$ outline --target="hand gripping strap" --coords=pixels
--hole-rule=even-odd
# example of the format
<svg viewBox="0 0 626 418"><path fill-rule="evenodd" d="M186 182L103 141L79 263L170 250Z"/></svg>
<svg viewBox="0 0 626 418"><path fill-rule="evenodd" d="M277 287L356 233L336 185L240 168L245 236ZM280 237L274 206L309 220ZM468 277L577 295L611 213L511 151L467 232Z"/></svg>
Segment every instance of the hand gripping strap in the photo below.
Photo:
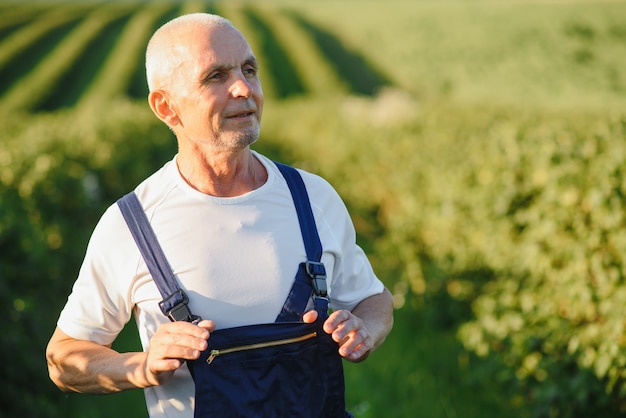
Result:
<svg viewBox="0 0 626 418"><path fill-rule="evenodd" d="M161 248L143 209L135 193L131 192L119 199L117 203L150 272L155 283L163 298L159 305L163 313L173 321L182 320L192 322L200 319L192 314L187 307L188 299L184 291L179 288L177 284L171 268Z"/></svg>

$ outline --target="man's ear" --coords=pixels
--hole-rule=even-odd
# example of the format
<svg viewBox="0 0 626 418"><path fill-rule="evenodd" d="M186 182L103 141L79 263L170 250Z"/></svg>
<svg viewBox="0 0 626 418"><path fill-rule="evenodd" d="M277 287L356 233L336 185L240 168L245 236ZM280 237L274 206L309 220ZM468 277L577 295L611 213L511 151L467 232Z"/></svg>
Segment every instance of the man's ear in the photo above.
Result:
<svg viewBox="0 0 626 418"><path fill-rule="evenodd" d="M150 107L155 115L167 125L172 128L176 125L180 124L180 120L176 111L166 93L161 90L154 90L149 93L148 100Z"/></svg>

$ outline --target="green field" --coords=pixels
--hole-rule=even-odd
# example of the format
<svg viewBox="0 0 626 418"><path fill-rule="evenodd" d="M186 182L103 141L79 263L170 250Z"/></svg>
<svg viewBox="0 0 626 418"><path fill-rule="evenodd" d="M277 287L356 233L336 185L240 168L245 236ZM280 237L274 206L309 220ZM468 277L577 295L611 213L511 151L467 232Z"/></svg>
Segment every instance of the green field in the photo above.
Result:
<svg viewBox="0 0 626 418"><path fill-rule="evenodd" d="M382 280L393 292L397 307L395 328L385 344L365 364L346 364L348 406L358 417L488 418L493 417L617 417L626 412L626 168L626 1L403 0L373 1L190 1L94 1L0 1L0 299L6 312L1 353L10 360L0 373L6 385L0 396L0 416L75 417L146 416L141 391L98 397L59 393L46 377L44 349L75 276L93 225L108 205L169 159L176 149L173 137L147 109L143 54L148 37L159 25L179 14L204 10L224 15L244 32L258 57L266 100L262 137L256 149L269 156L322 174L340 191L352 213L361 242ZM121 351L138 347L131 326L116 343Z"/></svg>

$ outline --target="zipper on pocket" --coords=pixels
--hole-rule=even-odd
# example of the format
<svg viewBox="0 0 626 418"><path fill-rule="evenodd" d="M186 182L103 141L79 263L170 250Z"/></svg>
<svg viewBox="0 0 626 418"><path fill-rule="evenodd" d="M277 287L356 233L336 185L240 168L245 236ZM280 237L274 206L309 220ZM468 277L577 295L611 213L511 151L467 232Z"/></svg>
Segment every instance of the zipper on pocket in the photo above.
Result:
<svg viewBox="0 0 626 418"><path fill-rule="evenodd" d="M296 337L285 339L252 344L222 349L217 349L211 350L210 354L206 361L210 365L215 358L219 356L231 353L276 346L290 344L307 340L313 338L317 337L317 332L311 332L311 333Z"/></svg>

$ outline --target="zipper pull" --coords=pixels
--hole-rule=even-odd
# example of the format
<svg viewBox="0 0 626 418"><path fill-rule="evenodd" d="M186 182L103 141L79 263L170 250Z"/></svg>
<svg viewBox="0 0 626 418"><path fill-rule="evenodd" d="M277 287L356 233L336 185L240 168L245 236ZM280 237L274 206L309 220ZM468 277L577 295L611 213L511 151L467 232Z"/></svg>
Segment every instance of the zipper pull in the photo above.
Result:
<svg viewBox="0 0 626 418"><path fill-rule="evenodd" d="M206 361L208 365L209 364L210 365L215 358L220 355L220 351L218 350L211 350L210 354Z"/></svg>

